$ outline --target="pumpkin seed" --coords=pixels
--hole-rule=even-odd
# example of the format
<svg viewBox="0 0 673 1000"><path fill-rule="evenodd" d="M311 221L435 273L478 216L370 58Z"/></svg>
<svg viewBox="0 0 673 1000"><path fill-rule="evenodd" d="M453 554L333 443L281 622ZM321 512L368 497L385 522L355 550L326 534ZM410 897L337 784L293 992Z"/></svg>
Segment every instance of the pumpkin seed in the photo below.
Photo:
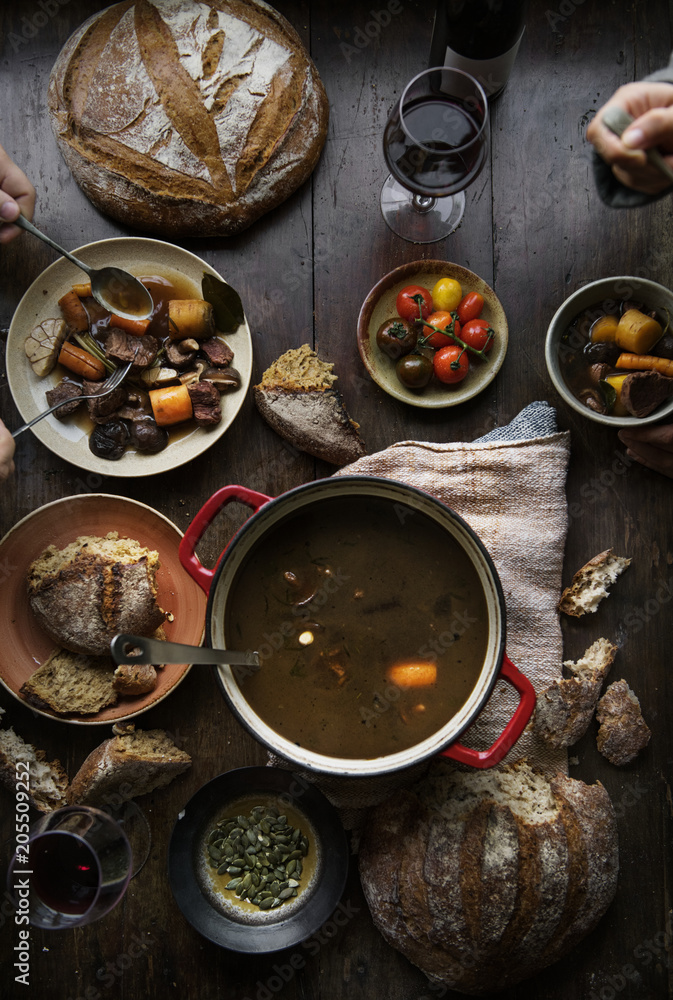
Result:
<svg viewBox="0 0 673 1000"><path fill-rule="evenodd" d="M289 899L292 895L294 890L290 886L280 890L278 898L281 900Z"/></svg>
<svg viewBox="0 0 673 1000"><path fill-rule="evenodd" d="M259 909L263 910L269 909L277 901L271 897L272 898L266 898L261 900L259 904Z"/></svg>

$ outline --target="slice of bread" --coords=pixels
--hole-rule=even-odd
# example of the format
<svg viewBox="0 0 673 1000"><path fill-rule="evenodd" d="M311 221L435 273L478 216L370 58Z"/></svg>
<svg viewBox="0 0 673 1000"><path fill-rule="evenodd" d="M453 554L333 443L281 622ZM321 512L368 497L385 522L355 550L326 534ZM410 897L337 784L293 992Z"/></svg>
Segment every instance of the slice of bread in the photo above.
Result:
<svg viewBox="0 0 673 1000"><path fill-rule="evenodd" d="M595 641L577 662L565 661L563 665L570 673L570 677L557 680L540 692L537 698L534 720L534 729L551 745L557 747L567 747L578 741L586 732L596 707L603 683L614 661L618 648L603 637Z"/></svg>
<svg viewBox="0 0 673 1000"><path fill-rule="evenodd" d="M343 465L365 455L365 446L359 434L359 425L350 418L340 393L334 386L337 376L333 374L333 364L321 361L307 343L282 355L263 373L261 383L253 388L254 400L261 415L278 434L299 449L332 464Z"/></svg>
<svg viewBox="0 0 673 1000"><path fill-rule="evenodd" d="M631 559L614 555L613 550L609 549L595 556L575 573L570 586L564 590L558 605L558 610L575 617L595 612L601 600L608 596L608 588L631 563Z"/></svg>
<svg viewBox="0 0 673 1000"><path fill-rule="evenodd" d="M131 725L117 728L116 735L102 743L90 753L72 780L68 792L68 798L71 803L95 805L120 796L125 799L133 798L153 791L170 783L176 777L191 766L191 757L176 746L166 732L159 729L147 731L137 730Z"/></svg>
<svg viewBox="0 0 673 1000"><path fill-rule="evenodd" d="M66 793L68 785L68 777L58 759L47 763L45 752L26 742L10 728L5 730L0 730L0 781L12 795L16 795L17 789L27 785L30 802L39 812L49 812L67 804ZM27 764L27 769L18 765Z"/></svg>
<svg viewBox="0 0 673 1000"><path fill-rule="evenodd" d="M27 584L30 606L40 626L55 643L74 652L100 656L109 652L109 643L117 633L122 632L150 635L166 618L157 603L156 573L159 567L159 554L113 531L104 536L81 536L61 550L51 544L29 567Z"/></svg>
<svg viewBox="0 0 673 1000"><path fill-rule="evenodd" d="M604 695L598 703L597 718L600 725L597 736L597 745L600 752L612 763L619 766L629 763L650 742L651 732L643 718L639 700L624 679L610 684Z"/></svg>
<svg viewBox="0 0 673 1000"><path fill-rule="evenodd" d="M20 694L30 704L37 708L51 710L59 714L93 714L118 701L118 695L113 686L114 665L110 657L92 657L57 648L21 687Z"/></svg>

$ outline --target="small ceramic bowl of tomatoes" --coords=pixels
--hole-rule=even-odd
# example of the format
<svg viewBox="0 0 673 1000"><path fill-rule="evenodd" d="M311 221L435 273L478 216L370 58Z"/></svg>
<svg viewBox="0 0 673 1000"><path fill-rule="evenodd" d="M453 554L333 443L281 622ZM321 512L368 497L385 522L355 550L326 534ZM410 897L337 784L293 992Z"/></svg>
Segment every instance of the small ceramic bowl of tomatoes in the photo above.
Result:
<svg viewBox="0 0 673 1000"><path fill-rule="evenodd" d="M416 406L438 408L459 404L478 394L492 381L503 363L508 344L508 329L504 309L491 287L472 271L451 262L428 260L407 263L386 274L371 290L363 303L358 320L357 339L361 358L373 380L391 396Z"/></svg>

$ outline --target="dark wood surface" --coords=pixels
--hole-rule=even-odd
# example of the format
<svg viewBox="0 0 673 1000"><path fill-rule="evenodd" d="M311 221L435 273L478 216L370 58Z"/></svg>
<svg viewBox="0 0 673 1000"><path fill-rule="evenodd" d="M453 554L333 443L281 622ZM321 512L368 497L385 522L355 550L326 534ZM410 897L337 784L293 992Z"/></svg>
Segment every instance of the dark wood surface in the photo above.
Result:
<svg viewBox="0 0 673 1000"><path fill-rule="evenodd" d="M673 285L672 199L630 212L609 210L596 197L584 131L589 119L616 87L665 64L672 41L667 0L619 4L532 0L525 36L509 86L492 108L491 163L467 192L467 210L460 230L441 243L419 248L392 235L381 220L377 199L386 171L380 143L386 116L405 81L424 67L429 49L433 5L407 0L378 37L354 52L346 48L371 19L370 4L278 1L277 6L299 30L317 63L331 104L330 135L312 179L286 203L235 239L182 240L182 245L210 262L243 296L254 340L254 381L280 352L308 341L335 365L344 397L372 453L400 439L463 441L511 419L526 403L543 398L557 406L559 426L572 432L572 449L567 491L571 514L565 561L565 583L588 557L611 545L634 563L594 621L564 622L565 657L576 658L599 632L620 642L621 671L639 696L653 735L649 748L625 769L612 768L596 751L594 727L574 750L573 776L604 782L617 809L622 863L617 897L597 929L570 956L503 997L572 1000L670 997L672 844L670 592L673 584L672 481L619 459L625 453L614 432L581 419L560 402L547 375L543 350L545 330L559 302L586 281L613 274L635 274ZM306 964L292 972L287 954L246 958L228 954L201 938L181 917L166 880L167 845L178 810L203 783L227 768L265 762L265 752L230 716L209 670L194 669L177 695L146 714L143 727L166 727L193 757L193 768L170 787L141 801L154 833L150 859L115 912L87 929L53 933L32 931L31 987L13 983L16 930L3 904L0 931L3 997L85 997L292 998L413 1000L440 995L408 961L388 946L371 923L354 866L343 898L351 917L299 952ZM409 260L438 256L465 265L493 285L509 316L510 346L502 371L481 396L455 409L428 413L392 400L367 377L356 350L355 331L359 306L371 286L391 268ZM185 529L204 500L224 483L238 483L275 495L333 469L289 449L262 421L248 396L235 423L215 447L184 468L142 480L89 476L45 449L30 433L19 438L14 479L0 487L1 533L42 504L83 491L120 494L147 502ZM46 83L56 55L73 30L104 3L88 0L43 4L9 1L0 8L0 140L37 186L36 223L68 248L128 232L93 209L57 152L46 110ZM36 716L2 690L0 702L18 733L60 759L71 774L103 737L101 729L67 726ZM0 326L7 327L20 297L55 254L25 234L0 252ZM204 538L202 557L212 562L244 514L222 516ZM12 797L2 793L0 835L6 846L13 829ZM0 414L11 429L20 421L5 383L0 388Z"/></svg>

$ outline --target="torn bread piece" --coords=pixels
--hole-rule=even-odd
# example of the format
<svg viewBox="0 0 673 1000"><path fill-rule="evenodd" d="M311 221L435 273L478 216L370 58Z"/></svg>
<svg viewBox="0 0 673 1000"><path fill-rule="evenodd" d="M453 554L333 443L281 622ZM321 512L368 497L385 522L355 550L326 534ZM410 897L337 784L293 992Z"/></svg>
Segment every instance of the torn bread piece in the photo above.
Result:
<svg viewBox="0 0 673 1000"><path fill-rule="evenodd" d="M113 686L114 665L110 657L85 655L62 649L55 649L48 658L20 687L20 696L32 706L44 710L50 710L61 715L76 713L86 715L94 714L118 701L118 695Z"/></svg>
<svg viewBox="0 0 673 1000"><path fill-rule="evenodd" d="M169 735L163 730L135 730L133 725L114 727L115 735L101 744L91 752L75 775L68 790L68 798L71 803L97 805L119 796L128 799L143 795L169 784L172 780L191 766L191 757L175 745Z"/></svg>
<svg viewBox="0 0 673 1000"><path fill-rule="evenodd" d="M631 559L614 555L613 550L608 549L594 557L575 573L570 586L564 590L558 605L558 610L575 617L580 617L588 613L594 613L602 599L608 596L608 588L631 563Z"/></svg>
<svg viewBox="0 0 673 1000"><path fill-rule="evenodd" d="M57 759L47 763L45 752L26 742L10 728L5 730L0 730L0 781L10 793L15 794L20 783L27 786L30 803L39 811L45 813L50 812L67 804L66 793L68 785L68 777L61 764ZM17 766L24 763L25 769Z"/></svg>
<svg viewBox="0 0 673 1000"><path fill-rule="evenodd" d="M650 742L651 732L643 718L639 700L624 679L611 683L598 704L597 719L600 725L597 736L598 750L612 763L619 766L629 763Z"/></svg>
<svg viewBox="0 0 673 1000"><path fill-rule="evenodd" d="M572 676L556 680L538 694L534 722L535 728L548 743L555 747L567 747L578 741L586 732L596 707L602 686L613 662L618 648L603 637L591 645L577 662L565 661L563 665Z"/></svg>

